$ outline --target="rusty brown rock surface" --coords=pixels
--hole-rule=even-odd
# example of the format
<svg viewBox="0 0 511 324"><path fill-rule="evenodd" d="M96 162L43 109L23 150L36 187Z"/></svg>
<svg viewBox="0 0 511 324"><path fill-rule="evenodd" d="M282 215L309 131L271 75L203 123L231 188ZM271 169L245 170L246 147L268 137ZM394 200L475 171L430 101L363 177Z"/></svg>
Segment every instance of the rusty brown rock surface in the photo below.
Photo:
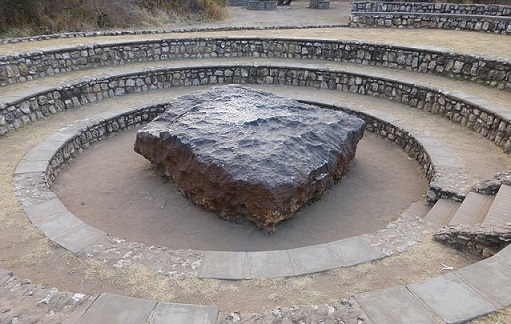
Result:
<svg viewBox="0 0 511 324"><path fill-rule="evenodd" d="M248 218L266 231L272 231L278 223L290 218L304 204L316 199L348 170L349 163L355 155L357 143L363 137L364 125L363 120L339 111L322 109L278 96L268 92L253 89L238 85L228 85L190 94L171 101L171 108L138 131L134 150L153 163L162 174L171 178L182 193L194 203L208 210L215 211L224 219Z"/></svg>

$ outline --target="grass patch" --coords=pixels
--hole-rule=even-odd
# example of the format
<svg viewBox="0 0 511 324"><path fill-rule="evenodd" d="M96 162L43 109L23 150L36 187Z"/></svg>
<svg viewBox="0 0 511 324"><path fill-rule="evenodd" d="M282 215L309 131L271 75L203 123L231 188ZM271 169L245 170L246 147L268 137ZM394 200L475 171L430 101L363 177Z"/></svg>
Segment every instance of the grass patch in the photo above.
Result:
<svg viewBox="0 0 511 324"><path fill-rule="evenodd" d="M37 264L42 260L51 256L54 252L51 247L49 241L45 239L40 239L32 250L20 257L14 260L13 265L24 265L28 266Z"/></svg>

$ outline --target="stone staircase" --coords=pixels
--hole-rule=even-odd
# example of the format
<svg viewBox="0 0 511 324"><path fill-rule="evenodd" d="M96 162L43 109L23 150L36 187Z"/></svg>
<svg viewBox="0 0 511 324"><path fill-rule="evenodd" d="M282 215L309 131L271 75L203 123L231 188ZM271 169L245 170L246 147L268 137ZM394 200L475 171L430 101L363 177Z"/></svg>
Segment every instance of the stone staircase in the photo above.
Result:
<svg viewBox="0 0 511 324"><path fill-rule="evenodd" d="M469 192L462 203L446 199L441 199L437 202L429 213L425 216L424 220L438 225L439 227L449 225L453 226L458 225L474 226L478 225L493 226L502 226L511 222L511 186L507 185L502 185L495 197L474 192Z"/></svg>

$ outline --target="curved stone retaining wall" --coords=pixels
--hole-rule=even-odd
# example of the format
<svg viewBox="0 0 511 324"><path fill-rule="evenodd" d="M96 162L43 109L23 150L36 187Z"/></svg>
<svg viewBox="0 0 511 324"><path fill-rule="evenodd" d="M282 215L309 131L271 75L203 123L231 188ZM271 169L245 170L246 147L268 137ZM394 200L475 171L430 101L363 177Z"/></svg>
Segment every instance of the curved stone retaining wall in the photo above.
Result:
<svg viewBox="0 0 511 324"><path fill-rule="evenodd" d="M59 144L52 150L46 145L43 151L47 156L38 156L36 162L43 161L40 168L33 174L28 174L23 171L25 167L24 163L32 167L30 158L25 158L18 166L15 172L16 181L19 188L31 187L27 183L32 183L44 174L43 184L39 193L28 194L26 204L37 202L41 194L47 193L56 178L56 174L62 165L93 144L119 132L150 122L158 115L171 108L168 102L150 105L142 106L122 112L106 112L91 120L82 121L67 127L56 134L57 138L47 140L48 144L54 142ZM314 102L306 102L327 109L341 110L358 116L366 121L366 130L388 139L398 145L411 157L417 161L423 169L430 184L428 195L428 200L433 202L441 198L448 198L462 201L465 193L449 186L451 174L444 172L442 163L434 163L434 156L438 154L436 145L423 145L420 138L416 138L413 134L387 120L382 116L375 116L365 112L353 111L345 107ZM459 166L448 166L455 169ZM447 153L443 152L439 154L443 156ZM27 195L25 190L22 195ZM424 143L429 142L425 138Z"/></svg>
<svg viewBox="0 0 511 324"><path fill-rule="evenodd" d="M417 47L408 47L350 41L289 39L230 38L190 38L186 39L157 39L117 43L99 44L39 51L0 56L0 86L43 77L54 74L103 66L125 64L136 62L200 58L215 58L256 57L323 60L378 66L437 74L453 78L463 79L511 91L511 62L503 59L493 59L473 55L454 53L441 49L437 50Z"/></svg>
<svg viewBox="0 0 511 324"><path fill-rule="evenodd" d="M511 6L497 5L460 4L446 3L431 3L389 2L352 2L351 6L350 27L380 27L403 28L423 28L446 29L481 31L502 34L511 34Z"/></svg>
<svg viewBox="0 0 511 324"><path fill-rule="evenodd" d="M353 12L350 17L350 26L358 28L379 28L383 27L396 28L425 28L438 29L459 30L480 31L500 34L511 35L511 17L474 15L466 15L426 13L409 13L393 12L383 13L379 12L367 13L359 13Z"/></svg>
<svg viewBox="0 0 511 324"><path fill-rule="evenodd" d="M441 90L415 84L374 76L360 74L338 70L315 68L306 68L299 66L282 66L271 64L255 66L249 63L245 65L218 64L213 66L162 68L125 74L121 73L114 75L78 80L70 84L56 88L52 87L37 93L0 106L0 134L4 134L11 129L18 128L25 124L59 111L70 109L103 99L144 91L174 87L215 84L278 84L302 86L335 90L379 97L437 114L466 127L493 141L507 153L511 153L511 113L508 108L486 107L482 102L471 102L469 95L445 93Z"/></svg>
<svg viewBox="0 0 511 324"><path fill-rule="evenodd" d="M442 3L418 2L384 2L362 1L356 1L351 3L351 12L381 12L379 13L390 12L394 13L398 12L403 13L434 13L468 15L506 16L511 16L511 6L505 5L496 5L492 4L488 5L482 4Z"/></svg>
<svg viewBox="0 0 511 324"><path fill-rule="evenodd" d="M304 101L307 103L321 107L331 109L337 109L359 117L366 121L366 130L392 141L411 157L419 163L424 171L429 184L429 188L426 197L428 202L433 203L440 199L451 199L457 201L462 201L467 196L462 184L465 182L464 171L457 160L448 149L444 147L434 139L426 135L420 134L414 134L408 131L401 125L397 125L391 116L376 115L373 113L352 110L341 106L316 102Z"/></svg>
<svg viewBox="0 0 511 324"><path fill-rule="evenodd" d="M78 154L78 153L99 141L119 132L147 123L151 121L166 110L172 107L168 104L160 104L132 110L128 112L119 114L111 113L100 120L79 128L74 136L68 140L65 144L60 147L50 159L46 173L46 181L49 187L54 182L55 176L61 165Z"/></svg>

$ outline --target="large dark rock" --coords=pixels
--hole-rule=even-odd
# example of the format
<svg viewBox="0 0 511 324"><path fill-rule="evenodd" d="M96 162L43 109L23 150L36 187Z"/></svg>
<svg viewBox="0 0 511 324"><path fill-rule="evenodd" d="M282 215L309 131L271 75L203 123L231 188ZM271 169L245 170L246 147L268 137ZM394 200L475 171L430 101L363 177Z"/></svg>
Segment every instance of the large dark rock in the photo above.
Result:
<svg viewBox="0 0 511 324"><path fill-rule="evenodd" d="M237 85L229 85L183 96L171 102L171 108L138 131L134 149L156 165L159 171L171 178L183 194L194 203L207 209L218 212L222 218L229 219L240 216L246 217L265 230L272 231L277 224L290 217L305 203L318 197L347 171L350 160L354 157L357 144L363 135L364 123L362 119L337 111L322 109L280 97L268 92L260 91Z"/></svg>

